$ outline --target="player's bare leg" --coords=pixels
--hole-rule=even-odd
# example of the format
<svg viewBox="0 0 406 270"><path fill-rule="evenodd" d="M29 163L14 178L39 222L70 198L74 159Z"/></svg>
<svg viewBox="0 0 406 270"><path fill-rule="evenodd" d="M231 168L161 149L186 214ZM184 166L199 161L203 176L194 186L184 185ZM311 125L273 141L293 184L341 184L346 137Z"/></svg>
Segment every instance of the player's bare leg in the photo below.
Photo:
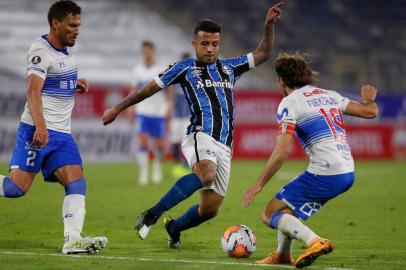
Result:
<svg viewBox="0 0 406 270"><path fill-rule="evenodd" d="M85 207L85 203L86 181L83 176L83 172L81 166L77 165L68 165L56 170L55 174L59 181L65 188L65 194L62 211L62 214L64 222L64 244L62 249L62 253L67 254L92 253L96 253L106 246L108 241L106 237L82 237L82 230L86 212Z"/></svg>
<svg viewBox="0 0 406 270"><path fill-rule="evenodd" d="M0 196L4 197L13 198L18 198L23 196L27 193L33 182L35 177L36 173L27 172L17 168L15 168L10 171L10 177L0 175Z"/></svg>

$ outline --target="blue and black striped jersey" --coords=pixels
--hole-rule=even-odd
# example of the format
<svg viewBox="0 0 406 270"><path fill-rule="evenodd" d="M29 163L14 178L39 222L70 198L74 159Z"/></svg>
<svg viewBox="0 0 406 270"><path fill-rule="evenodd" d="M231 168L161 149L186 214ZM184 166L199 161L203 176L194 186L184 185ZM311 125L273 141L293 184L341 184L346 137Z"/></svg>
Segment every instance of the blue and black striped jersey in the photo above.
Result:
<svg viewBox="0 0 406 270"><path fill-rule="evenodd" d="M190 123L187 130L187 134L199 131L203 132L211 136L216 140L228 146L232 147L234 123L234 113L233 90L234 85L237 80L243 73L248 71L255 66L252 53L235 58L218 60L212 64L203 64L193 59L182 60L172 65L166 70L155 78L155 82L162 88L174 84L180 84L190 107L191 114Z"/></svg>

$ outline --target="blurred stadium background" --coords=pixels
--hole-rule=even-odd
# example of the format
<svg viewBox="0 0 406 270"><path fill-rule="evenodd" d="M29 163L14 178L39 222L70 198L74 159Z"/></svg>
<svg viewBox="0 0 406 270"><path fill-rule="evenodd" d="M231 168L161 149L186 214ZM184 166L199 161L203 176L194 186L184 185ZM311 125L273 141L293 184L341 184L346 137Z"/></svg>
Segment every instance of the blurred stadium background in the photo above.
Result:
<svg viewBox="0 0 406 270"><path fill-rule="evenodd" d="M81 32L75 50L80 70L80 76L88 79L92 86L91 93L77 97L73 123L73 130L85 161L122 161L134 159L132 127L123 119L104 129L101 124L101 115L104 109L113 104L128 93L132 67L140 60L140 41L147 39L156 43L159 62L166 64L176 61L182 52L194 52L190 42L194 25L198 19L207 17L218 20L223 26L222 57L235 56L255 49L261 37L264 17L268 8L274 1L227 0L223 1L150 0L130 1L89 0L78 2L83 8ZM384 159L405 158L406 154L406 30L405 0L337 1L312 0L308 1L289 1L285 4L283 17L276 27L276 39L273 57L282 51L308 53L313 62L313 67L320 73L319 86L334 89L358 101L360 86L365 83L375 84L379 90L378 102L380 107L379 117L372 121L346 119L351 144L355 158ZM7 162L13 149L17 124L25 102L26 84L25 79L26 53L33 40L48 31L46 16L51 0L1 0L0 5L0 111L0 161ZM268 156L275 142L276 109L280 99L271 62L240 80L236 86L236 134L234 158L263 158ZM302 158L303 154L298 144L292 156Z"/></svg>
<svg viewBox="0 0 406 270"><path fill-rule="evenodd" d="M276 110L281 97L276 84L271 62L242 77L235 89L236 127L232 183L222 210L216 220L184 234L185 249L179 254L163 249L166 240L163 228L157 228L148 241L137 241L132 227L135 214L153 204L172 183L171 162L164 163L165 180L161 184L142 187L136 184L135 154L136 144L133 128L123 116L107 128L102 126L101 116L104 109L114 104L129 92L132 68L141 59L140 46L144 38L155 42L159 61L164 64L173 63L185 51L194 53L190 43L195 22L202 18L213 18L223 24L222 57L231 57L254 50L261 37L264 18L269 7L276 1L262 0L146 0L134 1L89 0L76 2L82 7L82 23L80 36L74 49L79 66L80 77L88 78L92 86L89 94L77 96L73 120L73 132L86 165L86 175L90 181L87 203L88 211L85 232L107 235L111 241L99 261L89 257L78 259L55 257L61 245L61 222L58 218L63 190L57 185L48 186L37 178L28 196L18 200L0 200L0 269L86 269L92 267L103 269L155 269L158 261L160 269L247 269L250 264L232 265L235 261L226 261L218 240L225 228L236 222L252 226L258 237L258 251L247 262L253 263L276 245L275 234L260 224L259 217L263 206L281 185L299 173L306 166L305 155L297 143L292 156L300 161L289 162L275 178L276 182L257 198L255 206L245 209L239 207L242 192L260 171L275 144L276 132ZM317 269L405 269L405 190L406 122L406 0L288 0L276 29L276 37L273 60L280 51L307 53L312 58L314 69L320 72L319 85L358 100L361 84L374 83L379 89L379 118L367 121L346 118L351 148L356 159L357 181L352 190L335 200L308 223L318 231L336 241L339 248L332 257L317 262ZM17 126L26 100L26 52L34 40L48 31L47 12L52 0L0 0L0 170L4 175L14 146ZM198 199L195 195L170 213L177 216ZM305 247L298 244L295 248L295 257ZM187 264L182 259L191 259L193 264ZM121 256L113 261L111 255ZM207 260L208 264L198 265Z"/></svg>

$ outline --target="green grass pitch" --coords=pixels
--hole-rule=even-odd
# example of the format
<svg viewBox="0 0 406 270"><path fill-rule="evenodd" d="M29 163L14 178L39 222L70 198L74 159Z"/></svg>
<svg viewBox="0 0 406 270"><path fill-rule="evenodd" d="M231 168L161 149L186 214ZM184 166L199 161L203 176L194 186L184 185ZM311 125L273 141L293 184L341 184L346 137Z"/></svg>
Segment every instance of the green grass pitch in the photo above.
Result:
<svg viewBox="0 0 406 270"><path fill-rule="evenodd" d="M152 184L146 187L139 186L136 181L137 172L134 164L85 164L85 173L88 180L87 199L87 214L84 230L85 235L107 235L110 241L107 247L99 254L87 256L60 256L63 238L61 206L64 193L61 185L44 183L38 176L30 191L25 197L18 199L8 199L0 198L0 269L259 269L254 263L256 259L260 259L276 248L276 233L262 224L259 218L264 206L280 187L307 167L304 162L288 162L257 198L250 208L242 208L240 203L244 189L253 182L264 165L265 161L235 161L232 165L232 175L228 193L218 216L214 219L182 234L182 251L167 249L165 230L161 219L145 241L139 240L133 228L136 216L139 212L153 205L176 180L170 177L171 163L166 163L164 169L166 180L160 184ZM338 248L330 255L321 257L310 269L406 269L406 167L404 162L374 161L356 161L356 181L352 189L329 203L306 223L317 233L333 241ZM234 259L226 257L221 250L220 237L227 227L236 224L245 224L252 228L257 237L257 250L249 259ZM170 216L176 217L199 200L196 194L169 211ZM304 249L304 244L295 242L293 255L297 257ZM0 165L2 175L7 171L7 164ZM272 269L287 269L273 266Z"/></svg>

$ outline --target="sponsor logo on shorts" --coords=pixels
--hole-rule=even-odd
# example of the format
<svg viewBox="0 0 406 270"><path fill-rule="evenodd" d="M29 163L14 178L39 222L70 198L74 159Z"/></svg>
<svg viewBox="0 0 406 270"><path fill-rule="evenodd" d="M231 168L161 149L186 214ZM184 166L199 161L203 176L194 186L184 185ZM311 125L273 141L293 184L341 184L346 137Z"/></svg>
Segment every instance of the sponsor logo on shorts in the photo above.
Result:
<svg viewBox="0 0 406 270"><path fill-rule="evenodd" d="M25 149L28 150L41 150L41 147L39 146L33 145L32 142L30 142L26 141Z"/></svg>
<svg viewBox="0 0 406 270"><path fill-rule="evenodd" d="M314 202L309 202L311 203L307 203L303 204L301 208L300 209L301 212L310 217L310 216L314 214L320 209L322 205L320 203Z"/></svg>
<svg viewBox="0 0 406 270"><path fill-rule="evenodd" d="M213 150L210 149L206 150L206 152L209 156L214 157L216 156L216 152Z"/></svg>

